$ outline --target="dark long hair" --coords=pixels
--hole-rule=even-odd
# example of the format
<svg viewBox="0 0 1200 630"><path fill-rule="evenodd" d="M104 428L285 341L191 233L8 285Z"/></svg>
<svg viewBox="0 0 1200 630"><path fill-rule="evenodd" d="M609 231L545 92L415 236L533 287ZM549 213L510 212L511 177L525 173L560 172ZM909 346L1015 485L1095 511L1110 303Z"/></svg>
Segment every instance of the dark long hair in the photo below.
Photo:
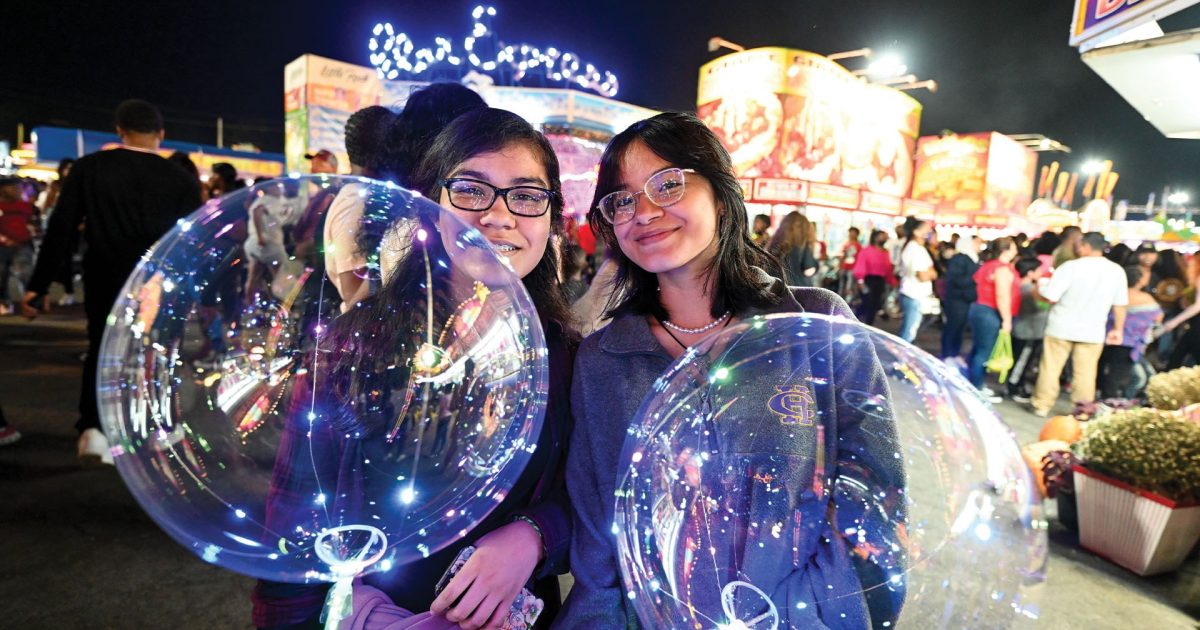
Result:
<svg viewBox="0 0 1200 630"><path fill-rule="evenodd" d="M1152 269L1159 277L1164 279L1173 278L1186 281L1187 277L1185 266L1182 260L1182 256L1177 251L1170 249L1166 249L1161 251L1158 259Z"/></svg>
<svg viewBox="0 0 1200 630"><path fill-rule="evenodd" d="M907 245L914 240L915 232L923 226L929 223L912 215L906 218L903 228L905 239L901 251L907 248ZM917 243L923 247L924 243Z"/></svg>
<svg viewBox="0 0 1200 630"><path fill-rule="evenodd" d="M435 236L413 245L379 293L337 318L331 328L329 345L337 353L332 359L332 392L354 410L342 420L348 425L377 430L386 417L388 401L378 394L395 388L401 375L388 368L397 354L410 354L416 349L401 347L419 323L411 318L411 310L424 300L426 277L425 257L417 249L424 248L431 260L448 259L440 238ZM545 169L550 187L555 193L550 207L551 239L562 234L563 210L558 160L546 138L520 117L505 110L482 108L467 112L453 121L438 135L412 177L413 189L430 199L440 199L440 182L462 163L476 155L499 151L516 143L529 147ZM569 335L570 310L558 278L558 263L552 243L548 243L542 260L523 280L543 324L557 329L546 333ZM429 235L438 234L436 212L419 212L417 219ZM451 296L433 291L434 312L451 312ZM451 270L438 265L432 265L433 287L445 286ZM427 307L422 302L417 310Z"/></svg>
<svg viewBox="0 0 1200 630"><path fill-rule="evenodd" d="M451 121L467 111L485 108L486 104L478 93L458 83L436 82L412 92L388 133L383 159L386 163L385 169L394 175L401 186L414 187L413 176L435 139Z"/></svg>
<svg viewBox="0 0 1200 630"><path fill-rule="evenodd" d="M876 229L872 231L869 244L882 249L889 237L888 233L882 230ZM881 236L883 240L879 240Z"/></svg>
<svg viewBox="0 0 1200 630"><path fill-rule="evenodd" d="M572 318L559 279L559 262L555 252L554 239L561 239L564 233L563 204L558 160L548 140L521 117L509 111L492 108L477 108L460 115L435 139L412 176L412 187L431 199L440 199L439 183L461 164L475 155L498 151L515 144L527 146L545 169L553 195L550 208L551 238L539 262L523 281L542 319L566 326Z"/></svg>
<svg viewBox="0 0 1200 630"><path fill-rule="evenodd" d="M712 279L713 295L712 314L715 318L728 310L737 311L747 306L764 307L778 303L781 298L761 284L755 266L778 278L784 275L778 260L750 240L748 217L740 185L734 174L729 154L703 122L692 114L667 112L633 124L612 139L601 157L596 191L589 214L589 223L605 242L618 266L612 296L607 307L609 317L629 313L669 317L659 300L657 275L639 268L621 252L613 227L599 212L599 200L620 186L621 163L630 146L639 142L674 167L691 169L709 181L713 189L717 207L725 210L718 215L716 240L719 250L704 275Z"/></svg>
<svg viewBox="0 0 1200 630"><path fill-rule="evenodd" d="M1001 255L1015 245L1015 240L1011 237L998 237L988 243L983 252L980 252L980 259L986 261L995 260L999 259Z"/></svg>

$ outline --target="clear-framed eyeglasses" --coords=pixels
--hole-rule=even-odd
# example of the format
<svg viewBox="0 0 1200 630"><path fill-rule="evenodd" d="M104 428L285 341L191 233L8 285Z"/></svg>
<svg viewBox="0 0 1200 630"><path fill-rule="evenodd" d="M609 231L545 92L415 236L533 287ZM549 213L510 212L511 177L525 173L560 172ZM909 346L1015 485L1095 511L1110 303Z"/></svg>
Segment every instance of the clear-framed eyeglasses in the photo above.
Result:
<svg viewBox="0 0 1200 630"><path fill-rule="evenodd" d="M557 193L551 190L536 186L524 185L502 188L497 187L487 182L468 178L450 178L441 181L439 185L447 191L450 204L457 209L474 212L485 212L494 205L498 197L503 198L508 209L515 215L526 217L540 217L550 209L551 203Z"/></svg>
<svg viewBox="0 0 1200 630"><path fill-rule="evenodd" d="M637 195L645 194L650 201L660 207L667 207L681 200L686 190L686 174L695 173L694 169L684 169L672 167L659 171L648 178L641 191L634 192L624 191L615 191L602 198L598 205L601 215L611 224L615 226L629 222L635 217Z"/></svg>

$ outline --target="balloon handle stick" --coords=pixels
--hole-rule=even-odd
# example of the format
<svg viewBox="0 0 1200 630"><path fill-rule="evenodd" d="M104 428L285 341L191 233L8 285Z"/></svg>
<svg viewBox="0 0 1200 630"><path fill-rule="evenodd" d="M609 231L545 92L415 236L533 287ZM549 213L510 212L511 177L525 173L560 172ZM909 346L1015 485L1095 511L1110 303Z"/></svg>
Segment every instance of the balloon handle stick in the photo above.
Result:
<svg viewBox="0 0 1200 630"><path fill-rule="evenodd" d="M353 580L369 567L382 558L387 548L387 538L381 530L367 525L347 525L324 530L318 535L314 545L315 554L329 566L335 581L326 600L321 619L325 625L325 630L336 630L343 619L351 616L353 605Z"/></svg>
<svg viewBox="0 0 1200 630"><path fill-rule="evenodd" d="M344 619L350 616L353 603L352 599L353 577L343 577L335 582L327 597L322 615L325 630L336 630Z"/></svg>
<svg viewBox="0 0 1200 630"><path fill-rule="evenodd" d="M778 630L780 617L776 606L763 590L752 584L744 581L736 580L725 585L722 590L722 607L729 622L719 626L723 630ZM749 619L741 619L741 613L738 609L739 597L739 589L744 593L748 591L751 597L747 599L744 595L740 599L743 604L752 603L754 598L758 600L757 605L750 606L748 610L762 610L759 614Z"/></svg>

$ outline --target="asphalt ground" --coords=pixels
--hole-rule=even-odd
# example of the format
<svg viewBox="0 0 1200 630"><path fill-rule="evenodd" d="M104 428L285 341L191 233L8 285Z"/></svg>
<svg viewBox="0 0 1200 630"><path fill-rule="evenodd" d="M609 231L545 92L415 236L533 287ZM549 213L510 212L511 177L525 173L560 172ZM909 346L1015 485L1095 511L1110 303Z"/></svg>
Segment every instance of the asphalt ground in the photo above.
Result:
<svg viewBox="0 0 1200 630"><path fill-rule="evenodd" d="M21 441L0 450L0 628L249 628L249 595L253 580L205 563L170 539L142 511L112 467L81 468L76 459L74 425L85 340L82 307L60 308L32 323L14 316L0 317L0 402L10 422L25 435ZM1054 503L1048 502L1051 555L1046 583L1035 587L1041 614L1035 625L1062 628L1200 628L1200 559L1195 552L1182 570L1166 575L1144 579L1080 549L1074 536L1057 522ZM1007 400L996 406L1023 444L1034 441L1043 421ZM934 348L937 330L926 330L919 341L927 348ZM1063 399L1060 412L1069 407Z"/></svg>

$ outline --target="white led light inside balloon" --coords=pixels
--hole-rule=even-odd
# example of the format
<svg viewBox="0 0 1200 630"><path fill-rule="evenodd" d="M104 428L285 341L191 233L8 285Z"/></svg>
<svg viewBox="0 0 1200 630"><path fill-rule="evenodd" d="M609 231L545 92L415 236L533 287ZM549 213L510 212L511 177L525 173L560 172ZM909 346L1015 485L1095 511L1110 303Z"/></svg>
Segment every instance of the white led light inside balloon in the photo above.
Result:
<svg viewBox="0 0 1200 630"><path fill-rule="evenodd" d="M592 91L607 97L615 97L619 88L617 77L611 71L603 71L590 63L586 63L576 54L550 46L543 48L524 43L509 45L498 39L491 27L491 19L497 14L494 7L480 5L472 11L473 24L471 33L463 39L460 49L456 51L453 42L447 37L436 37L434 47L415 49L414 41L387 22L376 23L368 42L369 60L381 79L394 80L427 78L430 71L459 69L464 73L470 71L485 74L502 84L517 84L537 78L550 83Z"/></svg>

